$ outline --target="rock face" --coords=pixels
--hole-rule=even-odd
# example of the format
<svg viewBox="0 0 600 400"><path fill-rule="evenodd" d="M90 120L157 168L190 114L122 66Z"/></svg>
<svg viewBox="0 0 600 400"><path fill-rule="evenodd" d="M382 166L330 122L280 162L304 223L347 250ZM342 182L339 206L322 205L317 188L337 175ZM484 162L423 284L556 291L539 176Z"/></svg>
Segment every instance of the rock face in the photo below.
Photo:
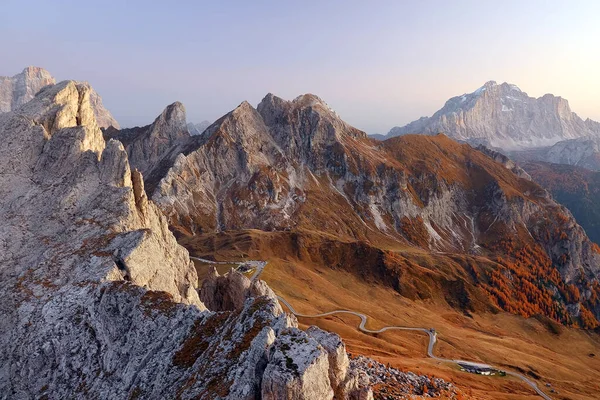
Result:
<svg viewBox="0 0 600 400"><path fill-rule="evenodd" d="M266 400L275 400L284 398L304 400L315 399L333 399L334 394L329 377L328 354L314 338L308 337L301 331L297 329L289 329L276 340L270 351L269 358L269 364L266 370L262 384L262 398Z"/></svg>
<svg viewBox="0 0 600 400"><path fill-rule="evenodd" d="M534 152L521 152L514 155L516 159L531 161L538 161L576 166L596 171L600 171L600 138L594 137L585 137L581 138L561 141L548 148L540 149Z"/></svg>
<svg viewBox="0 0 600 400"><path fill-rule="evenodd" d="M578 138L591 135L596 137L600 136L600 125L592 120L583 120L570 110L567 100L548 94L536 99L529 96L514 85L505 83L500 84L490 81L472 93L451 98L444 106L431 117L423 117L403 127L395 127L388 133L387 138L412 133L434 134L443 133L455 139L510 150L550 146L562 140Z"/></svg>
<svg viewBox="0 0 600 400"><path fill-rule="evenodd" d="M569 165L544 163L545 162L526 162L521 165L530 174L534 180L551 193L556 201L568 208L593 242L600 243L600 172Z"/></svg>
<svg viewBox="0 0 600 400"><path fill-rule="evenodd" d="M113 127L119 130L120 125L108 110L104 107L101 96L86 82L82 83L82 84L88 87L90 92L90 103L96 117L97 123L100 128L106 128Z"/></svg>
<svg viewBox="0 0 600 400"><path fill-rule="evenodd" d="M237 310L242 307L249 292L251 283L244 275L232 269L229 273L223 276L219 276L216 268L212 267L208 276L204 279L200 294L201 300L206 304L209 309L217 311L233 310Z"/></svg>
<svg viewBox="0 0 600 400"><path fill-rule="evenodd" d="M558 204L521 169L503 155L484 148L477 150L466 144L461 145L445 136L408 135L379 142L345 123L319 97L307 94L288 102L269 93L256 108L245 102L210 126L204 133L167 151L159 164L160 175L151 181L157 184L148 193L169 219L170 226L180 236L247 229L274 231L315 232L344 242L395 243L436 251L513 259L524 246L540 253L536 257L544 260L544 267L530 269L543 275L557 269L560 277L554 284L562 287L569 284L585 286L581 280L594 283L600 276L600 255L568 210ZM400 291L392 266L378 269L376 273ZM563 297L559 302L561 311L548 312L556 318L564 318L566 304L588 300ZM539 285L539 278L530 275L530 282L551 298L548 286ZM600 304L586 305L600 317ZM450 288L451 293L464 292L464 288ZM465 297L461 295L456 301L464 305ZM385 257L380 252L373 257ZM514 287L515 294L522 290Z"/></svg>
<svg viewBox="0 0 600 400"><path fill-rule="evenodd" d="M161 167L160 161L171 148L189 141L191 137L186 124L186 113L184 105L178 102L168 106L155 120L152 124L147 126L121 130L115 129L108 129L103 132L106 139L116 139L123 143L127 151L129 161L132 167L138 169L144 176L148 177L152 176L153 169Z"/></svg>
<svg viewBox="0 0 600 400"><path fill-rule="evenodd" d="M306 332L309 336L316 340L323 347L327 354L329 363L329 377L332 387L341 391L345 386L346 377L349 365L349 360L344 343L341 340L337 335L326 332L313 326L309 328Z"/></svg>
<svg viewBox="0 0 600 400"><path fill-rule="evenodd" d="M137 170L131 171L123 144L114 140L105 141L95 119L89 86L69 81L45 87L35 98L14 111L0 115L0 246L0 313L0 393L7 398L140 398L211 398L244 399L273 398L275 393L315 395L315 399L331 397L329 358L319 342L296 328L296 320L285 314L265 283L250 285L249 298L237 303L235 310L216 313L206 309L196 291L197 276L186 250L177 244L158 208L145 195L142 176ZM290 366L278 356L292 335L296 340ZM300 391L282 391L289 381ZM281 379L263 372L276 369ZM350 390L369 390L363 386Z"/></svg>
<svg viewBox="0 0 600 400"><path fill-rule="evenodd" d="M44 87L56 83L55 79L44 69L36 67L27 67L21 73L11 77L0 77L0 112L8 112L24 104L30 100Z"/></svg>
<svg viewBox="0 0 600 400"><path fill-rule="evenodd" d="M0 112L8 112L17 108L29 101L45 86L55 84L56 82L49 72L42 68L36 67L27 67L21 73L11 77L0 77ZM95 91L88 83L79 83L86 86L89 93L90 104L94 112L98 126L102 128L107 128L112 126L118 129L119 125L112 116L109 111L104 108L101 97Z"/></svg>
<svg viewBox="0 0 600 400"><path fill-rule="evenodd" d="M452 399L463 398L454 385L446 382L438 378L425 376L420 376L410 372L403 372L362 356L358 356L350 360L350 365L354 367L350 371L360 371L366 375L365 379L370 380L376 398L410 399L421 398L437 398Z"/></svg>

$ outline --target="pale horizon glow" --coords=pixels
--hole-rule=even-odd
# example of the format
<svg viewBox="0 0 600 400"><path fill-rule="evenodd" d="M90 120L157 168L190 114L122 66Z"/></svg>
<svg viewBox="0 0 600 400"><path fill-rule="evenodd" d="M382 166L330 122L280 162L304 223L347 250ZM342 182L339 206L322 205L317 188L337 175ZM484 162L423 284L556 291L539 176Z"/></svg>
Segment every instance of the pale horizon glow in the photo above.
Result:
<svg viewBox="0 0 600 400"><path fill-rule="evenodd" d="M269 92L288 100L305 93L314 93L328 103L345 121L369 133L386 133L394 126L400 126L439 110L448 98L473 91L489 80L513 83L534 98L549 93L566 98L579 117L600 120L600 54L598 50L600 1L435 1L403 2L399 1L211 2L183 1L160 4L137 0L125 2L29 1L25 10L21 1L3 0L4 21L0 26L0 42L4 55L0 60L0 75L13 76L30 64L48 69L57 80L72 79L89 81L102 97L105 105L123 127L149 124L167 105L179 100L186 106L188 122L213 121L246 100L255 106Z"/></svg>

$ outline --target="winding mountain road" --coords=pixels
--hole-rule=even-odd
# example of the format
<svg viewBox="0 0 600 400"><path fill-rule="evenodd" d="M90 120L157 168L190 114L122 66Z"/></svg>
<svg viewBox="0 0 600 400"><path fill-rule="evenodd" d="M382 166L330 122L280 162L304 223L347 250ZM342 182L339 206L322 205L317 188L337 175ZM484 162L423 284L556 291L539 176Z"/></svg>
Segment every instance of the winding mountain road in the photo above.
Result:
<svg viewBox="0 0 600 400"><path fill-rule="evenodd" d="M412 331L426 333L429 338L427 353L428 357L441 362L457 364L463 364L481 367L493 368L504 372L508 375L518 378L528 385L540 396L546 400L553 400L539 388L536 383L521 374L499 368L489 365L463 360L446 359L437 356L433 353L434 347L437 341L437 333L434 328L430 329L418 327L392 326L387 326L378 330L372 330L365 327L368 317L364 314L356 311L348 310L335 310L323 313L310 315L297 312L289 302L281 296L277 295L278 300L286 306L290 312L297 317L312 318L318 318L330 316L336 314L347 314L359 317L361 321L357 328L364 333L376 334L391 330ZM253 281L259 277L267 264L265 261L225 262L217 262L195 257L189 257L203 262L217 264L245 264L254 266L257 269L250 279Z"/></svg>
<svg viewBox="0 0 600 400"><path fill-rule="evenodd" d="M367 315L355 311L347 310L335 310L324 313L311 315L298 313L289 302L282 297L278 295L278 299L288 308L291 313L298 317L311 318L317 318L324 317L336 314L348 314L356 316L361 319L358 329L363 332L372 334L381 333L390 330L395 330L414 331L426 333L429 337L429 341L427 349L427 355L431 358L442 362L458 364L464 364L482 367L488 367L503 371L508 375L518 378L530 386L538 395L547 400L553 400L548 396L535 383L523 375L511 371L507 371L496 367L464 360L447 359L436 356L433 352L434 347L437 340L437 334L436 330L417 327L389 326L376 330L372 330L365 327L367 320Z"/></svg>

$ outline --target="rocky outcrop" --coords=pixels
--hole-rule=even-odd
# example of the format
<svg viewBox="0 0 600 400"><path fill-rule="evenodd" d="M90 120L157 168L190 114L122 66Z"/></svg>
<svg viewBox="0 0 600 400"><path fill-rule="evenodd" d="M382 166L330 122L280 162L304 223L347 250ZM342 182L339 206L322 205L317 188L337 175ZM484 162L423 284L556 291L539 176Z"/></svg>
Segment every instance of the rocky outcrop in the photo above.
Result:
<svg viewBox="0 0 600 400"><path fill-rule="evenodd" d="M309 328L306 332L309 336L317 341L327 353L329 364L329 377L331 385L341 399L343 397L342 393L346 387L345 382L347 377L347 373L349 365L349 361L345 346L340 337L334 334L326 332L313 326Z"/></svg>
<svg viewBox="0 0 600 400"><path fill-rule="evenodd" d="M82 82L83 85L87 86L90 92L90 103L95 115L97 123L100 128L107 128L112 127L120 130L120 125L108 110L104 107L103 102L101 96L86 82Z"/></svg>
<svg viewBox="0 0 600 400"><path fill-rule="evenodd" d="M179 148L192 140L186 124L186 112L183 104L176 102L167 107L155 120L151 125L120 130L116 129L104 129L104 139L114 139L122 142L127 152L130 165L141 172L146 178L146 185L150 194L156 183L151 178L161 173L163 169L171 166L173 161L166 154L174 148Z"/></svg>
<svg viewBox="0 0 600 400"><path fill-rule="evenodd" d="M54 276L42 268L38 279L59 279L63 283L94 278L127 279L148 289L168 291L176 300L201 305L193 287L196 276L185 250L177 245L157 207L135 198L136 189L122 145L114 141L106 144L96 123L87 86L72 82L46 87L33 102L27 103L16 111L1 116L3 145L0 157L0 168L2 172L2 211L6 222L2 237L4 264L28 259L32 264L49 263L56 268L66 268L56 264L63 253L89 256L93 251L96 255L92 260L96 267L86 267L91 260L78 262L76 257L69 260L75 270L64 276ZM43 236L49 242L41 247L39 242ZM30 231L29 224L40 231ZM24 269L30 264L18 264Z"/></svg>
<svg viewBox="0 0 600 400"><path fill-rule="evenodd" d="M267 400L275 400L284 398L301 400L320 399L333 399L334 394L329 377L329 365L327 353L314 338L306 336L302 331L293 328L285 331L275 342L271 348L268 359L269 363L265 371L262 386L262 399Z"/></svg>
<svg viewBox="0 0 600 400"><path fill-rule="evenodd" d="M441 379L422 375L417 375L411 372L404 372L363 356L357 356L350 359L351 371L360 371L361 374L365 374L364 379L370 380L375 397L387 399L389 398L398 399L433 398L456 399L463 398L464 394L460 392L456 386ZM367 397L358 397L355 399L362 399Z"/></svg>
<svg viewBox="0 0 600 400"><path fill-rule="evenodd" d="M200 298L208 308L215 311L236 310L240 309L243 305L249 291L251 283L249 279L242 274L232 269L231 271L223 276L219 276L216 268L212 267L208 275L204 280L200 293Z"/></svg>
<svg viewBox="0 0 600 400"><path fill-rule="evenodd" d="M3 300L0 306L0 391L6 398L184 398L256 399L277 396L289 377L299 372L300 389L305 393L330 398L328 357L322 345L297 328L296 319L285 314L264 283L250 284L245 301L235 303L234 311L210 312L199 299L196 289L197 275L186 250L176 242L158 208L146 197L141 173L130 169L123 143L113 140L105 141L96 121L87 85L69 81L44 88L33 100L9 113L0 115L0 214L0 294ZM277 351L292 335L295 339L293 365L281 364ZM276 368L282 380L264 372Z"/></svg>
<svg viewBox="0 0 600 400"><path fill-rule="evenodd" d="M250 297L257 297L266 296L275 300L277 299L274 293L264 281L256 279L252 281L244 275L232 268L230 271L222 276L219 275L215 267L213 266L203 281L200 291L200 299L210 310L217 311L232 311L241 309L246 299Z"/></svg>
<svg viewBox="0 0 600 400"><path fill-rule="evenodd" d="M27 67L21 73L11 77L0 77L0 112L8 112L16 109L31 100L43 87L57 83L49 72L40 67ZM104 108L101 97L98 94L89 84L84 82L78 84L86 86L89 96L90 105L95 115L98 126L102 128L107 128L111 126L119 129L119 124L112 116L109 111Z"/></svg>
<svg viewBox="0 0 600 400"><path fill-rule="evenodd" d="M596 137L600 136L600 126L592 120L583 120L571 111L567 100L548 94L538 98L530 97L516 86L507 83L499 84L491 80L474 92L451 98L444 106L431 117L423 117L403 127L395 127L388 133L387 138L411 133L434 134L443 133L455 139L488 146L511 150L549 146L566 139L574 139L591 135Z"/></svg>

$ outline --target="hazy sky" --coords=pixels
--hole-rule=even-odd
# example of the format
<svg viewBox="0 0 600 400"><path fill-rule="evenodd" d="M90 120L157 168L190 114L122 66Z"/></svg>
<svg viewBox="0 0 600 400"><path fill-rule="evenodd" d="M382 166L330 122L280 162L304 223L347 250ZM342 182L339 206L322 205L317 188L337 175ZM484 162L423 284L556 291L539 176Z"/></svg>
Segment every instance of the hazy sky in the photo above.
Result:
<svg viewBox="0 0 600 400"><path fill-rule="evenodd" d="M0 75L14 75L30 64L46 68L58 79L88 80L104 99L105 105L123 126L147 125L169 104L177 100L185 103L189 121L214 120L246 100L256 105L268 91L288 100L307 92L318 94L348 122L370 133L386 133L393 125L402 125L439 109L449 97L474 90L489 80L513 82L534 97L549 93L565 97L580 116L600 120L600 1L347 1L132 1L26 1L0 0L1 19L0 28Z"/></svg>

